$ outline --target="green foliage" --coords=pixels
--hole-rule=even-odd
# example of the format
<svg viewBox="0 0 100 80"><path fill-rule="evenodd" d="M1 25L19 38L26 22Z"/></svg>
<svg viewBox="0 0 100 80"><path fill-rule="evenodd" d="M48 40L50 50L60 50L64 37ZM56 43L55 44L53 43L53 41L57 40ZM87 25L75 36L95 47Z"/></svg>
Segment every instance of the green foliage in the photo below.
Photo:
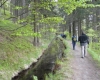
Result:
<svg viewBox="0 0 100 80"><path fill-rule="evenodd" d="M68 31L65 31L64 34L66 35L67 39L70 39L70 35Z"/></svg>
<svg viewBox="0 0 100 80"><path fill-rule="evenodd" d="M12 21L8 20L0 19L0 29L3 30L9 30L7 31L12 30L13 30L19 27L19 25L18 24L14 24Z"/></svg>
<svg viewBox="0 0 100 80"><path fill-rule="evenodd" d="M5 10L5 12L1 7L0 10L0 19L3 19L3 20L9 18L11 16L11 12L9 10ZM0 21L1 21L2 20L0 20Z"/></svg>
<svg viewBox="0 0 100 80"><path fill-rule="evenodd" d="M73 11L74 10L78 7L84 7L82 8L92 7L96 7L92 4L86 4L87 1L92 1L90 0L77 0L79 1L73 0L57 0L59 1L55 2L55 6L57 2L57 4L58 4L60 8L65 8L65 12L68 14L71 14Z"/></svg>
<svg viewBox="0 0 100 80"><path fill-rule="evenodd" d="M56 32L56 29L52 28L48 29L52 32Z"/></svg>
<svg viewBox="0 0 100 80"><path fill-rule="evenodd" d="M33 45L29 42L22 38L18 38L20 37L13 39L10 43L10 41L5 42L4 40L3 44L0 45L0 50L2 53L5 52L7 54L9 54L5 56L6 58L6 56L11 57L9 56L10 54L7 53L11 53L10 52L12 53L16 51L20 52L26 50L30 49Z"/></svg>
<svg viewBox="0 0 100 80"><path fill-rule="evenodd" d="M100 55L99 53L100 43L94 42L93 41L91 48L92 48L95 53L96 51L96 54Z"/></svg>
<svg viewBox="0 0 100 80"><path fill-rule="evenodd" d="M13 41L9 42L11 41L5 42L6 41L2 42L3 44L0 43L0 57L1 55L0 60L1 58L0 62L1 66L0 64L0 72L2 72L5 74L0 74L3 76L1 78L0 76L0 80L2 78L4 78L3 80L10 80L10 79L16 70L21 70L26 67L24 66L25 64L29 66L31 62L32 62L38 58L42 51L43 49L47 47L47 43L44 43L46 44L42 46L37 48L32 45L32 43L31 43L25 39L25 36L24 38L20 37L16 37L18 38L14 38ZM4 79L7 77L8 74L8 78L6 79ZM3 75L7 75L5 76Z"/></svg>
<svg viewBox="0 0 100 80"><path fill-rule="evenodd" d="M22 66L27 63L28 65L30 62L30 58L28 57L32 56L31 57L35 54L32 55L32 48L33 46L29 43L26 41L20 38L20 39L19 41L17 37L16 39L11 42L4 42L6 41L2 42L3 44L0 43L0 53L1 51L0 56L2 56L1 60L0 61L0 65L1 63L0 68L0 73L1 71L5 74L0 74L3 76L1 77L5 78L2 80L7 80L7 79L5 79L7 77L8 74L9 76L8 75L8 80L9 80L11 79L9 78L11 78L14 71L14 70L18 70L24 67ZM5 77L2 75L6 75Z"/></svg>
<svg viewBox="0 0 100 80"><path fill-rule="evenodd" d="M69 48L70 44L69 46L68 43L65 38L63 41L66 46L66 50L65 48L64 53L65 55L63 56L68 56L70 54L68 54L70 50L70 46Z"/></svg>
<svg viewBox="0 0 100 80"><path fill-rule="evenodd" d="M61 23L63 20L63 18L59 17L46 17L48 18L44 18L39 21L42 23L52 24L50 23L54 24Z"/></svg>
<svg viewBox="0 0 100 80"><path fill-rule="evenodd" d="M52 75L54 74L49 74L49 78L48 76L46 76L46 80L62 80L63 78L64 77L60 77L62 76L57 74Z"/></svg>
<svg viewBox="0 0 100 80"><path fill-rule="evenodd" d="M88 34L87 35L91 37L94 37L92 36L97 37L97 35L96 35L94 30L90 28L88 31Z"/></svg>
<svg viewBox="0 0 100 80"><path fill-rule="evenodd" d="M33 76L33 78L34 80L38 80L37 77L38 76Z"/></svg>
<svg viewBox="0 0 100 80"><path fill-rule="evenodd" d="M96 32L91 28L89 30L88 28L88 33L87 34L89 37L90 44L92 45L92 41L94 37L95 39L97 36Z"/></svg>
<svg viewBox="0 0 100 80"><path fill-rule="evenodd" d="M22 27L19 29L14 31L11 35L14 36L29 36L32 37L30 36L37 37L41 37L41 36L40 32L35 33L33 30L34 29L30 26L32 25L29 25Z"/></svg>
<svg viewBox="0 0 100 80"><path fill-rule="evenodd" d="M25 65L30 65L31 61L32 63L34 59L35 61L41 53L44 48L46 48L48 43L46 42L48 41L42 40L45 42L42 42L43 45L39 47L38 48L33 46L32 43L30 43L33 39L31 35L30 37L30 33L28 36L24 35L21 34L20 36L16 35L17 31L22 32L20 31L24 32L24 30L26 34L31 32L32 30L32 27L28 26L25 26L23 29L23 26L21 30L21 28L17 30L11 32L9 31L0 31L0 38L3 38L3 40L4 41L0 42L0 60L1 58L0 62L1 66L0 64L0 72L3 72L1 73L0 73L1 77L0 75L0 79L6 80L10 80L10 79L13 75L16 70L19 71L17 70L21 70L26 67L23 65L27 64ZM6 26L3 22L2 24L5 25L1 28L3 29L7 29L6 28L8 29L7 25ZM11 30L15 28L15 26L11 25ZM30 32L28 32L29 30ZM50 42L49 40L48 42Z"/></svg>
<svg viewBox="0 0 100 80"><path fill-rule="evenodd" d="M100 53L99 53L100 51L99 51L99 48L100 48L100 42L99 42L99 39L97 39L98 34L93 29L90 28L90 29L88 30L88 34L87 34L90 37L89 52L91 54L94 60L99 61L100 62ZM95 41L93 42L94 39L96 40L97 39L96 43ZM98 42L97 42L98 41Z"/></svg>
<svg viewBox="0 0 100 80"><path fill-rule="evenodd" d="M15 5L15 9L18 10L22 9L22 7L16 6Z"/></svg>
<svg viewBox="0 0 100 80"><path fill-rule="evenodd" d="M100 63L100 54L99 51L100 53L99 49L97 53L97 50L95 50L91 48L88 49L89 53L89 55L90 53L94 60L95 60Z"/></svg>

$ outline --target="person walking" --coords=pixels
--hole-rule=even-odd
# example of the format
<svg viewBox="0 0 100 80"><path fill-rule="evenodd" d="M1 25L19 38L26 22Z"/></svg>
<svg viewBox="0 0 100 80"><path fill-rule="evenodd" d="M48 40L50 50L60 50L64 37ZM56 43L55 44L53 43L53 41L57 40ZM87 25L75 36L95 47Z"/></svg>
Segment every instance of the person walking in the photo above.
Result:
<svg viewBox="0 0 100 80"><path fill-rule="evenodd" d="M79 36L78 41L80 42L81 50L81 58L84 58L87 54L87 47L89 43L89 39L87 35L86 34L82 32L82 35Z"/></svg>
<svg viewBox="0 0 100 80"><path fill-rule="evenodd" d="M75 50L75 48L77 40L76 36L73 34L72 38L72 42L73 50Z"/></svg>

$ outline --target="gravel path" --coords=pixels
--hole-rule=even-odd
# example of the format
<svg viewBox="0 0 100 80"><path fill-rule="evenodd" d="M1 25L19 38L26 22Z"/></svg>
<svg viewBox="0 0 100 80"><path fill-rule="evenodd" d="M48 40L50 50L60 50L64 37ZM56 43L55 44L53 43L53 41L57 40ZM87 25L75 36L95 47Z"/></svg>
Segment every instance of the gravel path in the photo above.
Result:
<svg viewBox="0 0 100 80"><path fill-rule="evenodd" d="M72 67L70 67L73 74L72 78L66 80L100 80L100 68L98 68L97 63L95 63L92 59L88 53L87 56L85 58L81 58L81 50L80 45L79 47L77 44L76 49L77 50L71 50L70 54L71 52L72 58L70 60L70 66ZM71 45L71 42L68 42L69 45ZM72 45L71 48L72 49Z"/></svg>

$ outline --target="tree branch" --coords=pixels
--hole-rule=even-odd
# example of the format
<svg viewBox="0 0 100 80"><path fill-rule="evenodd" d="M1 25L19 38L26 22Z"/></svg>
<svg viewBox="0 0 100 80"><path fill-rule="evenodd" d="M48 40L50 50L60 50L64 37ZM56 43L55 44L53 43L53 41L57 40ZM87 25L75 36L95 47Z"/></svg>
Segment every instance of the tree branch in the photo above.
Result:
<svg viewBox="0 0 100 80"><path fill-rule="evenodd" d="M0 6L1 7L9 0L7 0L3 2Z"/></svg>

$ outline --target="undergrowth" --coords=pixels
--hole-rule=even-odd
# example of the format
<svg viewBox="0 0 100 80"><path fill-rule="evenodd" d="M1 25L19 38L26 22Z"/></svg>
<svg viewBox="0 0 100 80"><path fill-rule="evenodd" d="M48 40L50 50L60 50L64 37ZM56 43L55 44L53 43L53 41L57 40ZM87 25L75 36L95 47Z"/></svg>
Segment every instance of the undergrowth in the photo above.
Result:
<svg viewBox="0 0 100 80"><path fill-rule="evenodd" d="M13 37L13 38L9 35L5 33L6 34L1 33L3 34L2 37L3 39L0 43L0 80L11 80L11 76L12 77L16 74L23 69L28 67L32 62L36 61L39 56L41 55L42 51L46 48L48 43L45 43L45 45L38 47L33 46L33 45L30 41L33 39L29 37L25 38L27 37L20 37L22 36L18 37ZM7 37L9 38L6 38Z"/></svg>
<svg viewBox="0 0 100 80"><path fill-rule="evenodd" d="M100 54L97 53L90 48L89 47L88 51L90 55L91 55L94 60L100 63ZM100 66L100 65L99 64L99 66Z"/></svg>
<svg viewBox="0 0 100 80"><path fill-rule="evenodd" d="M89 44L89 48L88 49L89 53L95 61L95 62L99 63L97 64L100 64L100 52L99 47L100 49L100 43L98 42L99 43L95 42L91 42L93 43ZM100 66L100 65L99 65L99 66Z"/></svg>

